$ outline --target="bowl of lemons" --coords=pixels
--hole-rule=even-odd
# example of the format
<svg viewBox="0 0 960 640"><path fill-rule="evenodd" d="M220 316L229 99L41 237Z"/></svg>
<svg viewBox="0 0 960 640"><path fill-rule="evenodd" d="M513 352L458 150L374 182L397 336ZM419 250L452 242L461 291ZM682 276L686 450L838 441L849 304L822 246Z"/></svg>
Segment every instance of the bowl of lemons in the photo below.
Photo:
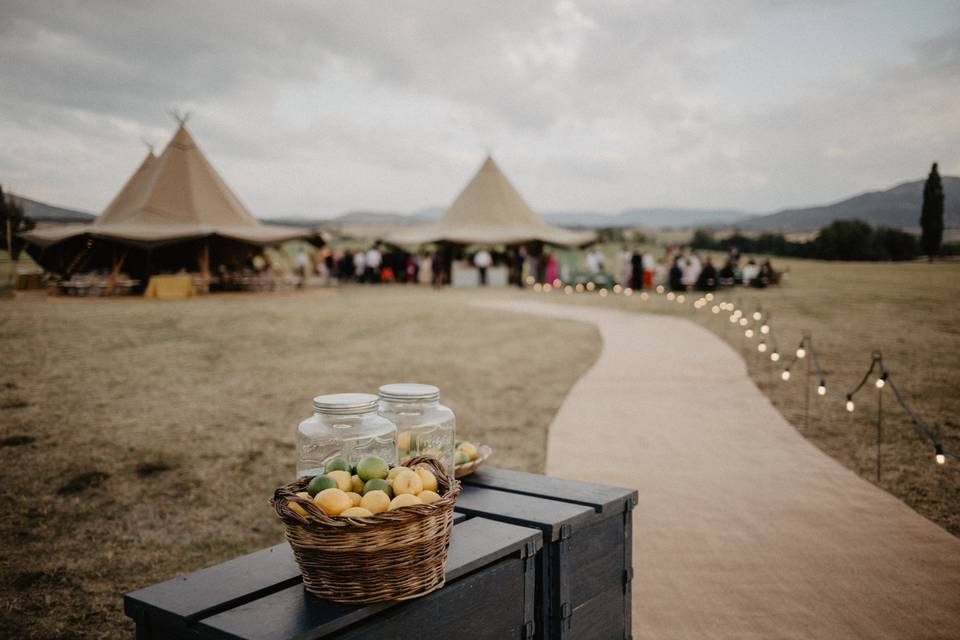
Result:
<svg viewBox="0 0 960 640"><path fill-rule="evenodd" d="M454 460L455 466L455 478L461 478L470 475L483 465L488 458L492 455L492 448L486 445L478 445L468 440L456 440L456 448Z"/></svg>

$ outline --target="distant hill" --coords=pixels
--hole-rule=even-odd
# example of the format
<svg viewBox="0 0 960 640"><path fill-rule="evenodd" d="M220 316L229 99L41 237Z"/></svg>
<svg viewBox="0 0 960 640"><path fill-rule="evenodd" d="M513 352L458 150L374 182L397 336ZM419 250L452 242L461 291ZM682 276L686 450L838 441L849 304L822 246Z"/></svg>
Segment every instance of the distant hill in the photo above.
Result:
<svg viewBox="0 0 960 640"><path fill-rule="evenodd" d="M22 207L26 216L38 222L63 223L92 222L96 216L87 212L60 207L37 201L17 195L11 194L12 198L16 200Z"/></svg>
<svg viewBox="0 0 960 640"><path fill-rule="evenodd" d="M837 220L860 219L876 226L885 226L901 228L918 228L925 179L901 184L884 191L867 192L832 204L798 209L786 209L772 214L747 218L737 221L736 226L745 229L757 229L787 231L797 231L816 230ZM945 199L944 211L945 227L960 228L960 177L942 176Z"/></svg>

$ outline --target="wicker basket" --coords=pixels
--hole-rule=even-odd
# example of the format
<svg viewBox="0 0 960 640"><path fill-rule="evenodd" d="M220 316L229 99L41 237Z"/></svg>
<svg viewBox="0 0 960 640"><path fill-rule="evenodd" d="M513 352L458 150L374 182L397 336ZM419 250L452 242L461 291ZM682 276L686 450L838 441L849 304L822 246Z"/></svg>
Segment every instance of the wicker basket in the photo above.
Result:
<svg viewBox="0 0 960 640"><path fill-rule="evenodd" d="M277 489L271 502L283 524L286 535L302 574L305 588L318 597L340 603L357 604L417 598L443 586L445 565L452 526L455 499L460 492L459 482L448 477L441 462L432 457L422 456L411 460L407 466L428 465L437 477L441 499L430 504L415 505L360 518L328 516L310 500L294 495L305 490L310 478L305 477ZM300 504L309 515L305 518L289 509L288 500Z"/></svg>
<svg viewBox="0 0 960 640"><path fill-rule="evenodd" d="M477 452L477 458L469 462L461 464L455 466L455 478L461 478L467 476L473 473L484 464L487 459L492 455L492 448L486 445L479 445Z"/></svg>

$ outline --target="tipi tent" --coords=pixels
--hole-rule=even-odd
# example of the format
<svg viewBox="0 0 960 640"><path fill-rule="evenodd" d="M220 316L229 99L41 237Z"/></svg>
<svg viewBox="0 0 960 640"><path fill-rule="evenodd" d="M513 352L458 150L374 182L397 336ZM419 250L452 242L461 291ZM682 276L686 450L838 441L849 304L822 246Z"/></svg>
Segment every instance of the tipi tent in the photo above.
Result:
<svg viewBox="0 0 960 640"><path fill-rule="evenodd" d="M414 245L436 242L459 244L512 245L534 242L568 246L582 246L596 241L596 234L591 231L573 231L549 225L530 207L502 172L489 154L477 173L436 223L397 230L388 236L387 241L400 245Z"/></svg>
<svg viewBox="0 0 960 640"><path fill-rule="evenodd" d="M119 259L125 261L124 270L142 275L161 270L206 270L211 264L239 265L263 247L298 238L313 239L315 235L303 229L262 224L252 216L211 165L182 122L159 158L150 153L94 223L46 227L24 234L30 255L47 270L60 273L116 266Z"/></svg>

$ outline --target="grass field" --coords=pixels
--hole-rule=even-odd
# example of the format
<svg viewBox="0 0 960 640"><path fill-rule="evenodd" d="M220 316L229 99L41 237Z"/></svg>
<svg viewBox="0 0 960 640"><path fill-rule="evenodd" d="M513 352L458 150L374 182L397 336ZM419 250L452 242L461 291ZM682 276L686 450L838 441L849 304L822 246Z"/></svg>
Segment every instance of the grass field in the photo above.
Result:
<svg viewBox="0 0 960 640"><path fill-rule="evenodd" d="M0 378L0 463L3 467L0 576L0 637L132 637L132 627L121 614L122 593L278 542L283 537L267 501L273 489L294 476L294 426L312 412L310 398L317 393L375 389L383 382L413 380L438 383L458 417L458 430L495 448L498 465L528 470L542 470L547 427L572 383L593 363L600 349L599 335L588 325L507 315L466 307L461 293L449 291L350 288L291 295L224 295L180 302L109 299L0 300L0 343L4 366Z"/></svg>
<svg viewBox="0 0 960 640"><path fill-rule="evenodd" d="M689 296L683 306L655 295L646 303L638 297L540 295L545 299L577 304L597 304L634 311L675 314L706 325L740 351L756 384L793 425L818 447L869 481L876 483L876 440L877 392L873 378L857 396L855 413L845 411L845 393L857 385L869 367L873 350L880 350L892 377L909 404L953 452L960 449L960 262L862 263L836 263L772 258L775 266L788 274L782 286L765 289L736 288L719 293L717 299L729 301L751 314L758 308L771 315L771 325L785 359L790 361L805 330L810 332L827 377L829 395L821 399L814 390L819 380L812 378L809 420L805 412L806 360L795 366L790 382L780 380L781 368L756 350L758 339L746 340L743 328L728 323L729 313L715 316L706 309L694 311L691 303L700 294ZM887 388L883 393L884 420L880 486L946 529L960 537L960 462L953 460L942 466L935 464L933 446L920 437Z"/></svg>
<svg viewBox="0 0 960 640"><path fill-rule="evenodd" d="M0 607L0 637L88 637L92 628L111 638L133 633L120 609L123 592L278 542L281 535L266 501L273 488L293 475L293 427L310 412L310 396L322 391L371 390L385 380L438 381L459 419L458 429L495 447L498 465L536 471L542 469L547 427L572 383L594 362L601 346L597 332L582 324L480 310L465 305L475 295L515 296L683 316L709 327L742 351L755 381L794 425L819 447L872 482L875 462L875 429L866 394L852 416L836 394L826 402L813 395L809 426L804 426L802 375L784 384L764 358L726 320L663 299L549 295L515 291L475 292L351 287L294 294L213 296L181 302L132 299L0 300L0 463L4 467ZM770 311L783 352L793 351L803 330L811 331L833 390L854 386L867 368L871 350L880 348L906 398L952 448L960 450L960 263L834 264L774 261L790 270L784 286L761 291L737 289L725 297L751 312L758 304ZM881 486L955 534L960 535L960 462L940 467L888 396Z"/></svg>

